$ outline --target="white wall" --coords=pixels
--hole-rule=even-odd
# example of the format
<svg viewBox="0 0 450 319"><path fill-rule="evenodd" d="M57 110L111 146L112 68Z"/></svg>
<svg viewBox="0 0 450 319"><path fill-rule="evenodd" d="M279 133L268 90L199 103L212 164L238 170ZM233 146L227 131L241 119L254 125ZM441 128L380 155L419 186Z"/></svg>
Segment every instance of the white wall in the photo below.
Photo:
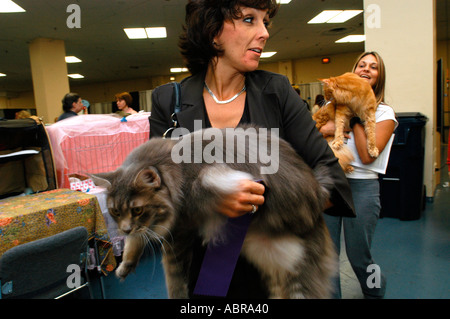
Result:
<svg viewBox="0 0 450 319"><path fill-rule="evenodd" d="M436 105L436 43L435 0L364 0L365 17L366 51L377 51L382 57L385 63L387 72L386 101L397 112L420 112L428 117L426 128L426 140L424 182L427 189L427 197L433 197L436 183L435 168L435 155Z"/></svg>

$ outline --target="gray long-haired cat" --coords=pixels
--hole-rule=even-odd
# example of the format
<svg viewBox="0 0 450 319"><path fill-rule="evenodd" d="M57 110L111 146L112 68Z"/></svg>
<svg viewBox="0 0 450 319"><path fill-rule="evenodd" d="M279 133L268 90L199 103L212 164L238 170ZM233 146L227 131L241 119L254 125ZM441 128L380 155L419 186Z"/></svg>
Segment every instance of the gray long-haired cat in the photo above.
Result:
<svg viewBox="0 0 450 319"><path fill-rule="evenodd" d="M203 243L227 240L221 229L228 218L215 210L224 196L235 191L241 178L262 179L267 187L265 202L254 215L243 244L241 254L260 271L272 298L329 298L331 289L330 279L337 269L337 259L322 214L328 194L323 186L327 181L326 170L320 169L313 172L296 153L286 141L254 127L246 127L233 130L206 129L184 136L179 142L155 137L132 151L122 165L116 171L92 176L97 183L108 187L108 210L117 222L120 230L127 235L122 261L115 274L123 279L136 267L149 238L163 244L163 261L169 298L188 298L188 272L192 257L192 245L196 235L202 236ZM273 170L270 174L261 174L268 167L260 161L264 154L266 164L269 156Z"/></svg>

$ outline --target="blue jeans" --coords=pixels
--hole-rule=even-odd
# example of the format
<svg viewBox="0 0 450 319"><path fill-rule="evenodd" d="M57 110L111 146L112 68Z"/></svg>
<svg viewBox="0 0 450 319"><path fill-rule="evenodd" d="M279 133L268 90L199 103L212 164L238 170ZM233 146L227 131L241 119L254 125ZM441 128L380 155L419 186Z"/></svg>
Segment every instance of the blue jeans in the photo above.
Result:
<svg viewBox="0 0 450 319"><path fill-rule="evenodd" d="M373 259L370 251L373 237L381 208L380 201L379 180L370 180L348 179L351 189L357 217L355 218L346 218L330 216L325 214L325 220L338 254L340 253L340 243L341 225L343 224L346 252L351 265L360 283L362 290L366 298L383 298L385 293L386 285L386 279L381 271L380 277L376 278L373 270L368 270L369 265L376 264ZM341 298L340 278L339 273L334 282L335 288L334 298Z"/></svg>

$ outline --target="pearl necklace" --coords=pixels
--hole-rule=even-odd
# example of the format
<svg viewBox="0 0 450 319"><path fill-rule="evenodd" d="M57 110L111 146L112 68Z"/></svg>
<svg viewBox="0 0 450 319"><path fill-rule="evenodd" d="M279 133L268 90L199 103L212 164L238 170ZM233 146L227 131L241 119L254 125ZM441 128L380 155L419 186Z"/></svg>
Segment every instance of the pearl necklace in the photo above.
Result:
<svg viewBox="0 0 450 319"><path fill-rule="evenodd" d="M233 101L243 93L246 89L245 83L244 85L240 92L239 92L231 98L227 100L223 101L218 100L216 96L214 94L209 88L206 83L207 82L204 82L204 86L208 92L217 104L225 104L229 103Z"/></svg>

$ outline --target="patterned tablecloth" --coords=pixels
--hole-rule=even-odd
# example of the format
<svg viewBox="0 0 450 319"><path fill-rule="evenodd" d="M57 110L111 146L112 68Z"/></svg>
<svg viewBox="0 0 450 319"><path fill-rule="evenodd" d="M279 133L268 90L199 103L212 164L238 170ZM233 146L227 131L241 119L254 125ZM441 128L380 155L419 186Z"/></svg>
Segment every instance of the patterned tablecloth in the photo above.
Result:
<svg viewBox="0 0 450 319"><path fill-rule="evenodd" d="M15 246L53 235L78 226L84 226L90 235L90 240L95 240L98 248L99 260L102 271L105 275L114 270L116 266L106 225L96 196L66 189L57 189L51 191L25 196L4 199L0 199L0 256L9 249Z"/></svg>

